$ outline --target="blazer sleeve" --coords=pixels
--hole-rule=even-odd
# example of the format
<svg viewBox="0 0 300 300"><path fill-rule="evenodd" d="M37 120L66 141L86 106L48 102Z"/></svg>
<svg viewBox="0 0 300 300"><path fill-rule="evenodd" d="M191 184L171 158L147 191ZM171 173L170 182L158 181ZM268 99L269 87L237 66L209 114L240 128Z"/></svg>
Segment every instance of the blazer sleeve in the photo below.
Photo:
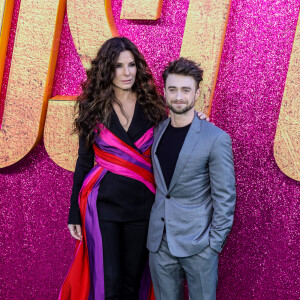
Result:
<svg viewBox="0 0 300 300"><path fill-rule="evenodd" d="M210 247L219 252L223 249L227 236L231 229L233 220L236 198L235 178L233 158L231 138L227 133L223 132L218 136L213 145L209 161L209 169L211 189L211 194L213 206L213 211L210 235Z"/></svg>
<svg viewBox="0 0 300 300"><path fill-rule="evenodd" d="M71 199L71 203L69 213L68 224L81 224L81 219L78 201L78 196L84 180L89 171L93 168L94 164L94 151L92 145L88 147L86 145L85 139L80 138L79 141L79 145L78 156L74 173Z"/></svg>

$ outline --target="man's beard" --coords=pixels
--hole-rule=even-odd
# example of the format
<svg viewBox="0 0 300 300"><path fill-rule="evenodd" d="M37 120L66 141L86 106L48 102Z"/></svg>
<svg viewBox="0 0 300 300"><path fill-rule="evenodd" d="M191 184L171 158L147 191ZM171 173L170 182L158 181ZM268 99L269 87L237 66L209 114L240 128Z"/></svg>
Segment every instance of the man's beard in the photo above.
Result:
<svg viewBox="0 0 300 300"><path fill-rule="evenodd" d="M167 106L173 113L178 114L183 114L194 108L195 103L195 99L194 101L185 107L183 108L179 108L177 109L176 107L172 106L172 103L170 104L167 103Z"/></svg>

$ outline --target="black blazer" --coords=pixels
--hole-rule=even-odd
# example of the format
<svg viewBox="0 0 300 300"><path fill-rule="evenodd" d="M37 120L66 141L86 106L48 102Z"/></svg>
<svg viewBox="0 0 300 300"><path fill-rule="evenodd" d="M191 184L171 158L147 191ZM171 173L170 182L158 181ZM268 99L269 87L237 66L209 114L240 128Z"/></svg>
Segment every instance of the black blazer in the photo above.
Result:
<svg viewBox="0 0 300 300"><path fill-rule="evenodd" d="M97 209L99 219L108 221L125 222L149 219L151 208L154 201L154 195L144 184L134 179L130 178L110 172L108 172L101 181L97 201ZM78 202L78 196L85 177L94 165L94 151L92 146L86 148L84 139L80 139L79 144L78 157L74 174L70 208L69 215L68 224L81 224L81 220ZM118 118L114 110L108 129L119 138L127 144L135 148L134 143L153 125L146 117L140 104L136 102L133 118L127 133L120 123Z"/></svg>

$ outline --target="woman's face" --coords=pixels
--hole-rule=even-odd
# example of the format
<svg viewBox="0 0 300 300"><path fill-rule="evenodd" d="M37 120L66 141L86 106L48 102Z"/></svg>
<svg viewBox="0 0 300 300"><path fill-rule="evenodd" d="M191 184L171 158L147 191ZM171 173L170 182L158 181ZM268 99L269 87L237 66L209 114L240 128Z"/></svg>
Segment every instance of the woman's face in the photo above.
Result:
<svg viewBox="0 0 300 300"><path fill-rule="evenodd" d="M129 51L124 51L120 53L120 54L115 67L115 76L113 80L113 85L118 88L125 90L131 89L135 81L137 70L135 60L133 54Z"/></svg>

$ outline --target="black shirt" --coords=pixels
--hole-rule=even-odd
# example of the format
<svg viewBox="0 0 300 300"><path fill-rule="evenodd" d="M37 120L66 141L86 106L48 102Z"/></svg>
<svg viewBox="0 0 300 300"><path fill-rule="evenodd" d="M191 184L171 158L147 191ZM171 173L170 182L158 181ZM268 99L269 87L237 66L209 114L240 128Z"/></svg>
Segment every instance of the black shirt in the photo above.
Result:
<svg viewBox="0 0 300 300"><path fill-rule="evenodd" d="M191 124L183 127L173 127L170 122L163 135L160 141L156 152L162 171L166 184L167 188L169 187L174 171L180 151L184 142L186 136Z"/></svg>
<svg viewBox="0 0 300 300"><path fill-rule="evenodd" d="M97 201L97 206L98 216L100 220L123 222L143 220L149 218L151 209L154 199L154 195L144 184L137 180L113 173L108 171L101 181ZM79 146L78 157L74 174L71 202L68 224L81 224L78 202L78 196L85 177L94 165L94 152L92 146L86 148L84 139L79 139ZM118 118L114 110L108 129L119 138L127 144L135 148L134 144L153 124L149 121L145 115L141 105L137 101L136 104L134 114L128 131L126 132L120 123Z"/></svg>

